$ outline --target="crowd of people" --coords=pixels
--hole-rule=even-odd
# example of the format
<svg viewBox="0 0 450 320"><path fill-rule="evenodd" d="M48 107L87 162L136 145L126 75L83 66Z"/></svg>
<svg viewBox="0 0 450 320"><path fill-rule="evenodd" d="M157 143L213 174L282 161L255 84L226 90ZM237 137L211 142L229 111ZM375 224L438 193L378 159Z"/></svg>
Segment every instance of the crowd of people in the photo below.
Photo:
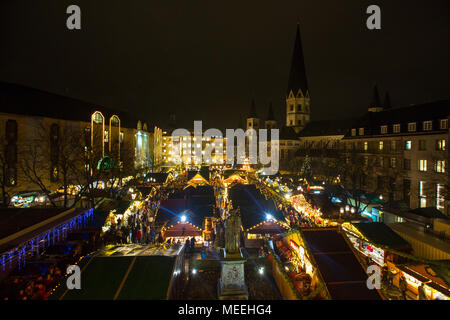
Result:
<svg viewBox="0 0 450 320"><path fill-rule="evenodd" d="M164 242L164 239L159 228L154 225L154 220L157 209L160 203L167 198L167 193L165 189L157 187L152 190L145 200L142 209L130 213L126 218L120 219L112 223L110 228L103 236L104 243L129 244L133 243L140 244L160 244Z"/></svg>

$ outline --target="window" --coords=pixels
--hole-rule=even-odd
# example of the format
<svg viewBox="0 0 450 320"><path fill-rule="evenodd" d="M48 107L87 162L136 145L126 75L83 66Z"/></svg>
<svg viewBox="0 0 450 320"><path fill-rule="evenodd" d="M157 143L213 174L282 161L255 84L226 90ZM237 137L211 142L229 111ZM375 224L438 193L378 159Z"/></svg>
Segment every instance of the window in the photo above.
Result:
<svg viewBox="0 0 450 320"><path fill-rule="evenodd" d="M124 137L124 133L122 130L120 133L120 143L123 143Z"/></svg>
<svg viewBox="0 0 450 320"><path fill-rule="evenodd" d="M407 170L411 170L411 160L409 159L404 159L404 169Z"/></svg>
<svg viewBox="0 0 450 320"><path fill-rule="evenodd" d="M416 131L416 123L414 122L410 123L408 123L408 132L412 132Z"/></svg>
<svg viewBox="0 0 450 320"><path fill-rule="evenodd" d="M380 167L384 167L384 161L383 157L379 157L378 160L378 166Z"/></svg>
<svg viewBox="0 0 450 320"><path fill-rule="evenodd" d="M393 151L396 151L397 149L397 145L395 140L394 140L390 142L391 146L391 150Z"/></svg>
<svg viewBox="0 0 450 320"><path fill-rule="evenodd" d="M103 121L103 117L101 113L99 112L95 112L93 115L93 122L97 124L101 124Z"/></svg>
<svg viewBox="0 0 450 320"><path fill-rule="evenodd" d="M300 120L298 120L298 125L302 125L302 121Z"/></svg>
<svg viewBox="0 0 450 320"><path fill-rule="evenodd" d="M382 127L381 125L381 134L386 134L387 132L387 127L388 129L387 125L383 125Z"/></svg>
<svg viewBox="0 0 450 320"><path fill-rule="evenodd" d="M419 171L423 171L423 172L427 171L427 160L419 160Z"/></svg>
<svg viewBox="0 0 450 320"><path fill-rule="evenodd" d="M364 135L364 128L359 128L359 134L360 136Z"/></svg>
<svg viewBox="0 0 450 320"><path fill-rule="evenodd" d="M435 171L439 173L445 173L445 160L436 160L435 167Z"/></svg>
<svg viewBox="0 0 450 320"><path fill-rule="evenodd" d="M351 135L354 136L356 136L356 129L352 129L351 131Z"/></svg>
<svg viewBox="0 0 450 320"><path fill-rule="evenodd" d="M383 141L379 141L379 151L382 151L384 146L384 142Z"/></svg>
<svg viewBox="0 0 450 320"><path fill-rule="evenodd" d="M109 139L108 130L105 130L104 133L104 142L107 143L109 142Z"/></svg>
<svg viewBox="0 0 450 320"><path fill-rule="evenodd" d="M440 121L440 129L448 129L448 119L443 119L441 120Z"/></svg>
<svg viewBox="0 0 450 320"><path fill-rule="evenodd" d="M419 140L419 150L421 151L425 151L426 149L426 140Z"/></svg>
<svg viewBox="0 0 450 320"><path fill-rule="evenodd" d="M368 150L368 143L369 142L365 141L363 146L363 150L366 151Z"/></svg>
<svg viewBox="0 0 450 320"><path fill-rule="evenodd" d="M436 150L441 151L445 151L446 149L446 140L436 140Z"/></svg>
<svg viewBox="0 0 450 320"><path fill-rule="evenodd" d="M368 156L364 156L363 162L364 160L364 166L368 166Z"/></svg>
<svg viewBox="0 0 450 320"><path fill-rule="evenodd" d="M290 125L293 125L293 120L290 120Z"/></svg>
<svg viewBox="0 0 450 320"><path fill-rule="evenodd" d="M432 130L432 121L424 121L423 124L423 130L426 131Z"/></svg>
<svg viewBox="0 0 450 320"><path fill-rule="evenodd" d="M393 127L393 132L395 133L399 133L400 131L400 124L394 124Z"/></svg>
<svg viewBox="0 0 450 320"><path fill-rule="evenodd" d="M396 166L396 159L397 158L394 157L390 158L390 166L391 168L395 168Z"/></svg>
<svg viewBox="0 0 450 320"><path fill-rule="evenodd" d="M419 187L418 191L419 199L419 207L422 208L426 207L426 203L425 186L425 182L423 181L419 181Z"/></svg>
<svg viewBox="0 0 450 320"><path fill-rule="evenodd" d="M290 111L294 111L294 105L290 105Z"/></svg>
<svg viewBox="0 0 450 320"><path fill-rule="evenodd" d="M411 150L412 144L411 140L409 140L405 142L405 150Z"/></svg>
<svg viewBox="0 0 450 320"><path fill-rule="evenodd" d="M445 199L444 194L445 194L444 189L445 191L444 185L440 184L436 184L436 208L439 210L445 209L444 208Z"/></svg>

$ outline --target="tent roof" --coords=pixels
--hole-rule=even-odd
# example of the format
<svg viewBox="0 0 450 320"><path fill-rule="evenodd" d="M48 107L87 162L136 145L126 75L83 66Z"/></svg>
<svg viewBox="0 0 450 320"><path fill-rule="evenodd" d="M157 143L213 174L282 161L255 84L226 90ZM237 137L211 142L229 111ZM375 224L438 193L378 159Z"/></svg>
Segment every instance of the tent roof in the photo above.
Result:
<svg viewBox="0 0 450 320"><path fill-rule="evenodd" d="M380 245L388 247L393 249L398 248L411 247L411 245L405 240L396 233L385 224L380 222L373 222L371 223L353 223L353 225L363 236L376 245Z"/></svg>

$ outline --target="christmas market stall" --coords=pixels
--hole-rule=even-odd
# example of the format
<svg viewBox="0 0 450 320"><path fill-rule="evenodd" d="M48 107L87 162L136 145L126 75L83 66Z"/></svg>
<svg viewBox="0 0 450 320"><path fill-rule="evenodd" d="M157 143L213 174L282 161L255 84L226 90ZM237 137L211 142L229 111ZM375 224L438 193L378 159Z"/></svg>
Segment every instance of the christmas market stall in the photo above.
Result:
<svg viewBox="0 0 450 320"><path fill-rule="evenodd" d="M385 224L380 222L364 223L353 223L345 222L342 226L353 246L363 255L369 258L380 266L384 265L387 261L394 263L400 263L405 260L400 256L390 250L408 253L412 253L412 248L410 244L391 229Z"/></svg>

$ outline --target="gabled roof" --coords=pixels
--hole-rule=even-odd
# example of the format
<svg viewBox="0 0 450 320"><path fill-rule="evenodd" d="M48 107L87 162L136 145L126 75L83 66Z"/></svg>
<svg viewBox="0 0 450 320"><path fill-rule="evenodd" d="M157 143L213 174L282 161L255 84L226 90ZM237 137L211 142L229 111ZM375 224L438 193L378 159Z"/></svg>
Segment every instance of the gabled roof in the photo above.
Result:
<svg viewBox="0 0 450 320"><path fill-rule="evenodd" d="M406 248L411 247L411 245L386 225L380 222L373 222L371 223L353 223L353 225L367 240L375 245L385 246L393 249L398 248Z"/></svg>
<svg viewBox="0 0 450 320"><path fill-rule="evenodd" d="M289 79L287 91L287 96L292 91L295 96L300 88L305 96L308 90L308 86L307 82L306 71L304 61L304 57L299 24L297 24L296 38L295 39L294 48L291 62L291 66L289 75Z"/></svg>

